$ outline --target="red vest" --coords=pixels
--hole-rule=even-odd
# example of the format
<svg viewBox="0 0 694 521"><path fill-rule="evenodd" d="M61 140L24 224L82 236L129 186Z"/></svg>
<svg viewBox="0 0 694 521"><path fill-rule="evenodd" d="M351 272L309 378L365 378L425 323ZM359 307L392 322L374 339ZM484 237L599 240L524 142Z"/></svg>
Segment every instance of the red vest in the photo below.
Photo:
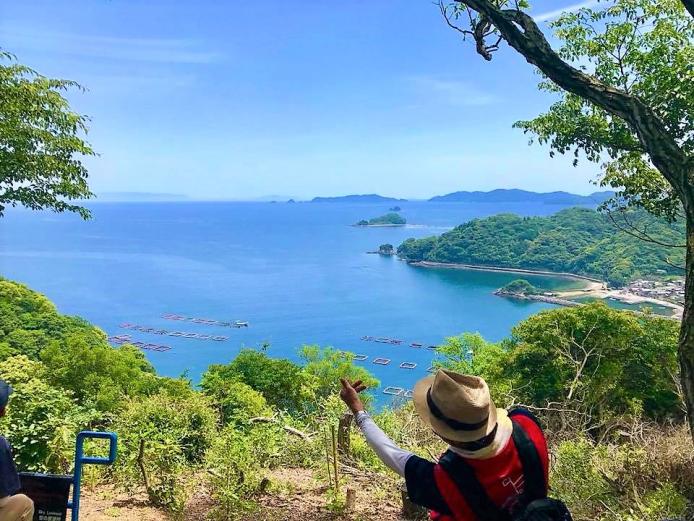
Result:
<svg viewBox="0 0 694 521"><path fill-rule="evenodd" d="M465 458L465 462L473 468L476 478L484 488L490 499L499 507L504 510L511 511L518 501L524 490L523 469L513 439L509 438L507 445L495 456L485 459L475 459ZM434 468L434 476L438 490L453 513L452 517L431 512L431 520L442 521L475 521L477 518L456 485L444 469L438 463ZM548 454L546 441L541 429L533 419L526 415L510 413L513 422L520 426L530 439L537 450L543 467L546 486L548 482Z"/></svg>

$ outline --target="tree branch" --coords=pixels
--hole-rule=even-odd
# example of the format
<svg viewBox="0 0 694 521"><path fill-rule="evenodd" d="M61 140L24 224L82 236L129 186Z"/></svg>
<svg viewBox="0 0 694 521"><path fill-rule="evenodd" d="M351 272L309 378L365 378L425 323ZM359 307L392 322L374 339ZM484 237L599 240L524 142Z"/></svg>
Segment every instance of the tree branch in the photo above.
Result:
<svg viewBox="0 0 694 521"><path fill-rule="evenodd" d="M273 417L256 417L248 419L248 423L275 423L279 425L287 432L294 435L300 437L305 440L310 440L314 433L307 433L305 432L285 424L282 424L277 418Z"/></svg>
<svg viewBox="0 0 694 521"><path fill-rule="evenodd" d="M563 89L587 100L616 116L626 121L636 134L653 163L673 187L682 201L694 211L694 199L689 188L688 172L694 164L694 160L687 155L667 129L657 114L638 98L608 85L568 64L552 49L546 38L533 19L528 14L516 9L499 9L489 0L456 0L457 2L471 8L495 26L505 40L529 62L537 67L556 84ZM693 4L694 0L686 0L687 4Z"/></svg>
<svg viewBox="0 0 694 521"><path fill-rule="evenodd" d="M624 222L624 226L618 223L613 211L606 209L606 213L613 224L617 229L631 236L643 241L652 243L669 248L687 248L686 244L679 244L667 243L658 239L653 238L647 231L647 229L641 230L628 220L628 218L624 212L619 212Z"/></svg>

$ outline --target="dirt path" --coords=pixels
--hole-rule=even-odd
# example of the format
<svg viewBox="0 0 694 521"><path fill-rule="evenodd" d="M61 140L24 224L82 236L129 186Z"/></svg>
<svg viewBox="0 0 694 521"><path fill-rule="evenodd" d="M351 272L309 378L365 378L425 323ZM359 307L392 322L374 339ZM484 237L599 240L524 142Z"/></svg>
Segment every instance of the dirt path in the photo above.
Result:
<svg viewBox="0 0 694 521"><path fill-rule="evenodd" d="M270 474L271 491L259 498L259 509L238 518L244 521L304 521L355 520L405 521L401 514L396 486L392 482L384 488L363 478L352 477L343 489L348 486L356 491L355 511L348 513L341 512L330 505L325 485L316 479L311 469L277 469ZM87 489L83 491L80 519L84 521L111 521L115 519L130 521L168 521L173 518L164 512L149 505L144 490L131 495L111 486L101 486L94 489ZM187 505L183 518L187 521L207 521L213 504L203 487L199 487Z"/></svg>

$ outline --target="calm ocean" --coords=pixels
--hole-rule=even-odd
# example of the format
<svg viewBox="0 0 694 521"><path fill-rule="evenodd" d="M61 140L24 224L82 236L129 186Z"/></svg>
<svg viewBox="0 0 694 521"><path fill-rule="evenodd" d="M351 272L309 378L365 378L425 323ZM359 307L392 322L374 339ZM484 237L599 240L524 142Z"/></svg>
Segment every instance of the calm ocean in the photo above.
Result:
<svg viewBox="0 0 694 521"><path fill-rule="evenodd" d="M299 345L320 344L370 356L363 364L385 384L409 388L425 374L434 354L431 350L408 347L410 343L439 344L445 337L476 330L492 341L506 336L514 324L550 304L511 301L491 294L494 290L518 276L511 274L413 268L395 259L366 254L386 241L396 246L407 238L439 234L470 219L508 211L523 215L547 215L562 209L555 205L503 204L402 203L403 214L411 224L404 228L354 228L349 224L386 213L388 204L244 203L93 203L94 219L85 223L73 216L12 210L0 222L0 275L21 282L48 296L63 313L82 316L110 334L129 333L118 325L129 322L153 327L230 336L225 343L130 332L136 340L169 344L172 351L146 354L160 372L174 377L185 372L195 381L210 363L228 363L242 347L270 343L269 355L296 359ZM164 312L223 320L246 320L251 325L245 330L163 320ZM393 337L406 341L401 347L361 341L363 335ZM566 285L566 280L543 278L543 287ZM374 356L392 359L387 367L372 364ZM400 362L416 362L416 369L399 369Z"/></svg>

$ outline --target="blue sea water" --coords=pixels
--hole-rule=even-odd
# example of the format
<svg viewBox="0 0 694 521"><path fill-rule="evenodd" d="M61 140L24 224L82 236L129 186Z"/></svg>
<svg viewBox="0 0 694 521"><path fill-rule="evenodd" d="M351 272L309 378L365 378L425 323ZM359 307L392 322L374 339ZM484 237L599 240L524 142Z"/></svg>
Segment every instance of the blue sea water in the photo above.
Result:
<svg viewBox="0 0 694 521"><path fill-rule="evenodd" d="M269 355L296 359L299 346L312 343L368 355L364 365L386 384L410 389L430 365L435 352L408 346L413 342L430 345L466 331L477 331L493 342L508 335L513 325L550 304L516 301L493 296L494 290L519 276L513 274L413 268L400 260L365 253L386 242L396 246L409 237L423 237L441 233L472 218L507 212L523 215L547 215L562 209L555 205L519 204L461 204L416 202L399 204L410 224L402 228L356 228L349 224L386 213L389 205L377 204L190 202L186 203L92 203L93 220L84 222L75 216L12 210L0 222L0 275L26 284L49 297L63 313L82 316L110 334L132 333L134 339L171 345L172 351L146 353L161 374L176 376L186 373L196 382L209 364L230 362L242 347L256 347L269 342ZM169 329L230 336L224 343L126 331L118 326L124 322ZM222 320L248 320L250 328L236 329L170 321L161 317L165 312ZM401 347L362 341L362 335L394 337L405 341ZM550 289L571 284L564 279L523 277ZM373 365L375 356L392 359L388 366ZM416 362L416 369L400 369L400 362Z"/></svg>

